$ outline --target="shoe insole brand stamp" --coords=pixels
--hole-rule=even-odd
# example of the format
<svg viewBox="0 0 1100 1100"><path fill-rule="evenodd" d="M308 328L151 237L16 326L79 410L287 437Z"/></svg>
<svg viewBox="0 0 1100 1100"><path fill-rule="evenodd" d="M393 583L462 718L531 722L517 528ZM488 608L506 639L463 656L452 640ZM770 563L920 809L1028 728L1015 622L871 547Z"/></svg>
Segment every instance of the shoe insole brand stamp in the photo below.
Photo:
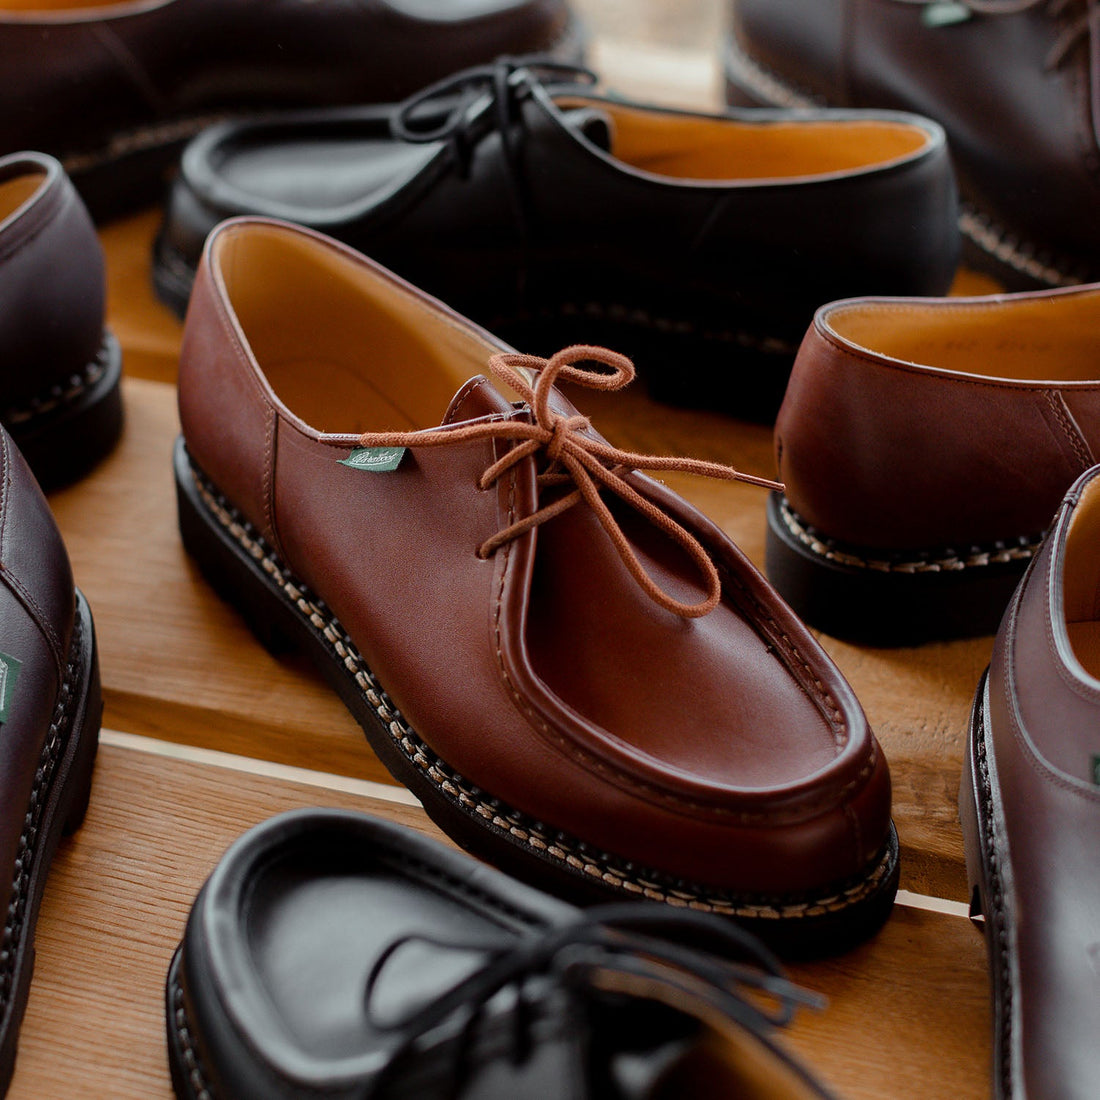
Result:
<svg viewBox="0 0 1100 1100"><path fill-rule="evenodd" d="M22 662L11 656L0 652L0 724L8 720Z"/></svg>
<svg viewBox="0 0 1100 1100"><path fill-rule="evenodd" d="M347 458L340 460L340 464L359 470L374 472L391 472L397 469L406 451L405 447L375 447L354 449Z"/></svg>

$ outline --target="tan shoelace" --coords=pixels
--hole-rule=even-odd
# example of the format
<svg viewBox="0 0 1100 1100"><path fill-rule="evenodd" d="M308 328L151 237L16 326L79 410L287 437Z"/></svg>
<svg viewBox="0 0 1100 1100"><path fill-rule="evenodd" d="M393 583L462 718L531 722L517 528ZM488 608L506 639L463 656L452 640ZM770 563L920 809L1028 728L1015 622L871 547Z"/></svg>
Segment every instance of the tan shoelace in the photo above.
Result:
<svg viewBox="0 0 1100 1100"><path fill-rule="evenodd" d="M624 356L601 347L579 345L563 349L549 359L519 354L495 354L488 362L489 371L528 402L533 419L488 420L456 427L409 432L364 433L358 441L362 447L425 447L488 439L514 440L518 443L483 472L478 487L488 489L511 468L542 449L549 463L536 480L541 488L572 482L576 488L494 535L478 548L478 556L487 558L503 545L583 501L592 508L631 575L656 604L684 618L701 617L716 607L722 595L719 572L702 544L680 524L631 486L624 475L634 470L683 472L726 480L735 480L781 492L783 485L715 463L683 457L642 455L617 449L584 433L591 426L587 416L565 417L550 410L550 396L558 378L601 391L615 391L629 384L635 376L633 364ZM633 507L686 551L705 582L706 599L689 605L668 594L650 578L599 492L605 487ZM610 374L577 366L581 362L601 364L612 369ZM522 372L525 368L538 374L533 388Z"/></svg>

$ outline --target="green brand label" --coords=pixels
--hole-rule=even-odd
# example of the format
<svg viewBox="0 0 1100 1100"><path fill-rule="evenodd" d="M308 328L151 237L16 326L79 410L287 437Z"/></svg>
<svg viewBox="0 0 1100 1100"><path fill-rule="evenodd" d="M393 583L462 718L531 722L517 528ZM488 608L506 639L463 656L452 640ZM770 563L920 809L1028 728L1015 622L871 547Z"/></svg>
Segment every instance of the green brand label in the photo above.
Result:
<svg viewBox="0 0 1100 1100"><path fill-rule="evenodd" d="M8 721L21 666L21 662L15 658L0 652L0 723Z"/></svg>
<svg viewBox="0 0 1100 1100"><path fill-rule="evenodd" d="M948 0L936 0L925 5L922 12L922 22L929 27L943 27L965 22L971 18L972 12L965 4Z"/></svg>
<svg viewBox="0 0 1100 1100"><path fill-rule="evenodd" d="M377 447L354 449L347 459L340 460L341 464L354 469L375 472L391 472L397 469L405 453L406 448L400 447Z"/></svg>
<svg viewBox="0 0 1100 1100"><path fill-rule="evenodd" d="M1100 754L1093 754L1091 758L1092 777L1094 784L1100 786Z"/></svg>

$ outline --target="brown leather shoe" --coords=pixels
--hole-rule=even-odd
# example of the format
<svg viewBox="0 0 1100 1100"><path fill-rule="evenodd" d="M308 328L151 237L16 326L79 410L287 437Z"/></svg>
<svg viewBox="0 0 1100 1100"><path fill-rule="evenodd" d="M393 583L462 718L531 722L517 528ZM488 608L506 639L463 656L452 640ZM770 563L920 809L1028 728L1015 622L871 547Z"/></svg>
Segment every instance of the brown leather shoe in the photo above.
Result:
<svg viewBox="0 0 1100 1100"><path fill-rule="evenodd" d="M935 119L946 127L964 201L961 221L967 262L992 272L1008 286L1017 289L1100 279L1100 221L1094 215L1100 195L1100 98L1100 25L1094 0L732 0L732 29L726 56L728 98L732 104L789 106L818 104L907 109Z"/></svg>
<svg viewBox="0 0 1100 1100"><path fill-rule="evenodd" d="M74 586L67 555L46 501L7 432L0 428L0 647L0 913L6 914L0 958L0 1096L6 1092L14 1067L18 1034L27 1000L34 964L34 929L49 867L62 833L71 832L81 824L88 801L102 709L94 630L88 605Z"/></svg>
<svg viewBox="0 0 1100 1100"><path fill-rule="evenodd" d="M123 425L120 391L121 357L118 341L104 328L105 275L102 251L86 209L56 159L25 151L0 160L0 416L44 489L55 488L84 474L115 445Z"/></svg>
<svg viewBox="0 0 1100 1100"><path fill-rule="evenodd" d="M823 306L805 337L776 426L776 448L785 494L769 501L767 571L776 587L807 622L837 636L884 645L994 632L1005 606L1067 487L1100 456L1100 370L1095 351L1100 309L1100 285L1076 289L971 299L859 299Z"/></svg>
<svg viewBox="0 0 1100 1100"><path fill-rule="evenodd" d="M996 1096L1005 1100L1092 1100L1100 1077L1100 943L1100 853L1095 842L1100 828L1100 636L1097 596L1100 568L1100 466L1080 478L1070 490L1047 539L1008 608L996 640L991 666L978 689L959 804L975 913L984 914L994 1001L994 1071Z"/></svg>
<svg viewBox="0 0 1100 1100"><path fill-rule="evenodd" d="M227 116L286 108L394 101L451 72L504 54L552 49L574 60L582 50L581 37L565 0L374 0L366 3L337 0L64 0L23 0L0 9L0 63L13 103L0 116L0 153L35 147L60 157L97 217L110 216L158 196L163 169L170 165L183 142L205 125Z"/></svg>
<svg viewBox="0 0 1100 1100"><path fill-rule="evenodd" d="M601 349L570 349L548 361L519 356L488 334L350 249L312 232L257 218L223 224L210 238L189 309L178 385L183 436L176 455L181 527L187 549L272 648L299 648L311 654L359 720L379 757L455 840L516 874L579 898L650 898L740 917L793 951L839 946L876 928L891 904L898 870L887 764L849 687L813 639L721 530L667 489L634 470L684 469L726 477L744 477L712 464L625 454L610 447L551 385L555 377L601 389L619 388L632 373L629 362ZM610 374L574 365L592 357L606 364Z"/></svg>

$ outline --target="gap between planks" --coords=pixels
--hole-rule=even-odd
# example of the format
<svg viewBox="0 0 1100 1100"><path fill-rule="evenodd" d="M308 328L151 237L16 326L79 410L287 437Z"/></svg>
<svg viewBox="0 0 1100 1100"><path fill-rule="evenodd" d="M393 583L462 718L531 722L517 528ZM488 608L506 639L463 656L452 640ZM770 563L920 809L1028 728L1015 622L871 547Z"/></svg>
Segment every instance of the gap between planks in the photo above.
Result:
<svg viewBox="0 0 1100 1100"><path fill-rule="evenodd" d="M100 736L101 743L120 748L172 760L195 763L275 780L361 796L395 804L420 807L420 803L411 792L402 787L303 768L114 730L102 729ZM899 889L896 900L897 905L969 919L968 906L963 903Z"/></svg>

